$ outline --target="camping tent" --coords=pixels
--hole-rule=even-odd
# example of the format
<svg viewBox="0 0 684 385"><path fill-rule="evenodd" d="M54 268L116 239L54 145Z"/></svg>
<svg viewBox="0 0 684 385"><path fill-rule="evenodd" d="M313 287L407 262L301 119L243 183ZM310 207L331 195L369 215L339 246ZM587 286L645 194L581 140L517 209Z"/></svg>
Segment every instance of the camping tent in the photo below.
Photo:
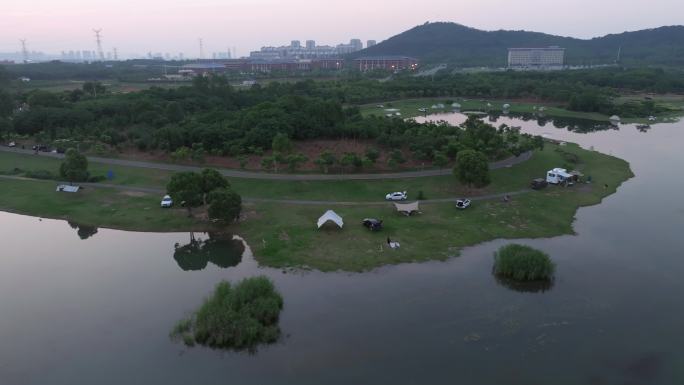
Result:
<svg viewBox="0 0 684 385"><path fill-rule="evenodd" d="M398 212L402 213L408 216L409 216L414 212L420 212L419 207L419 203L417 200L416 202L410 203L397 203L395 202L394 204Z"/></svg>
<svg viewBox="0 0 684 385"><path fill-rule="evenodd" d="M67 192L74 193L79 191L80 187L81 186L65 185L58 185L56 189L57 192Z"/></svg>
<svg viewBox="0 0 684 385"><path fill-rule="evenodd" d="M330 221L336 224L341 228L342 228L344 224L343 221L342 217L341 217L333 211L331 210L327 210L318 220L317 225L319 229L326 223Z"/></svg>

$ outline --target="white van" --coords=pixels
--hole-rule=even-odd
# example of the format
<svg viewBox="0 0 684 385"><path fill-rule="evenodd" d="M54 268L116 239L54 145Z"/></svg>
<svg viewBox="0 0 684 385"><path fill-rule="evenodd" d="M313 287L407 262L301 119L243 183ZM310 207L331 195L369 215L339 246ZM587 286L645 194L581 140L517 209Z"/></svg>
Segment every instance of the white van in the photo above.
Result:
<svg viewBox="0 0 684 385"><path fill-rule="evenodd" d="M547 172L546 181L551 184L560 184L572 181L574 175L569 174L566 169L559 168L555 168Z"/></svg>

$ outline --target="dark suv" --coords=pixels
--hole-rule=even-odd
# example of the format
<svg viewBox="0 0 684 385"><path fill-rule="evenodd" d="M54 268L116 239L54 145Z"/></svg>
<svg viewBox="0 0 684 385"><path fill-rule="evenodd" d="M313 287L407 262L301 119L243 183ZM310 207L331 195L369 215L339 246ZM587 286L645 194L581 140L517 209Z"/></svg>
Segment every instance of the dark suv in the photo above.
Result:
<svg viewBox="0 0 684 385"><path fill-rule="evenodd" d="M377 231L381 229L382 227L382 220L380 220L373 218L365 218L362 223L363 225L372 231Z"/></svg>
<svg viewBox="0 0 684 385"><path fill-rule="evenodd" d="M546 188L548 184L546 180L541 178L536 178L538 179L533 179L530 185L532 189L538 190L542 189Z"/></svg>

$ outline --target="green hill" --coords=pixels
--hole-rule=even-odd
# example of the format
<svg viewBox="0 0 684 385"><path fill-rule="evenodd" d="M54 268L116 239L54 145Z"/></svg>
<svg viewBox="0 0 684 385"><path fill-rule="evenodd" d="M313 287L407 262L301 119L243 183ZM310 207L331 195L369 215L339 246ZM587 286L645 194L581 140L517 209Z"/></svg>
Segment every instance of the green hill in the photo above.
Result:
<svg viewBox="0 0 684 385"><path fill-rule="evenodd" d="M621 63L625 65L651 65L680 66L684 65L684 26L672 26L603 36L587 40L526 31L483 31L454 23L436 22L418 26L388 39L374 46L355 53L354 57L370 55L405 55L415 57L426 63L450 63L461 67L480 66L506 66L507 49L511 47L535 47L558 46L566 48L566 65L605 64L614 63L621 46Z"/></svg>

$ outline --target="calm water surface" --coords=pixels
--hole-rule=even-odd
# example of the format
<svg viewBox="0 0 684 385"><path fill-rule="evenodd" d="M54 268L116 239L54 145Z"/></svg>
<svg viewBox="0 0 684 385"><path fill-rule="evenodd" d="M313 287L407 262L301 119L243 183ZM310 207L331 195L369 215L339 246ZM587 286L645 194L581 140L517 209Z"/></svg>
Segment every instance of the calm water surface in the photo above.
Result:
<svg viewBox="0 0 684 385"><path fill-rule="evenodd" d="M432 384L684 384L684 309L682 305L684 290L684 154L684 123L657 125L645 134L628 125L612 130L585 133L509 118L499 118L498 123L523 126L525 131L574 142L629 160L636 176L600 205L579 210L575 224L577 235L538 240L520 241L549 252L557 263L557 278L553 286L537 292L511 288L497 282L491 274L492 254L505 241L496 241L466 249L462 256L449 261L387 267L363 274L303 272L293 274L258 266L241 244L232 243L222 248L207 242L213 248L199 261L189 261L174 248L190 243L190 234L151 234L71 227L67 222L0 213L0 342L0 384ZM169 340L168 334L174 323L197 307L218 281L238 279L258 274L270 275L286 299L281 324L284 335L280 343L249 354L185 347ZM460 114L435 117L459 122Z"/></svg>

